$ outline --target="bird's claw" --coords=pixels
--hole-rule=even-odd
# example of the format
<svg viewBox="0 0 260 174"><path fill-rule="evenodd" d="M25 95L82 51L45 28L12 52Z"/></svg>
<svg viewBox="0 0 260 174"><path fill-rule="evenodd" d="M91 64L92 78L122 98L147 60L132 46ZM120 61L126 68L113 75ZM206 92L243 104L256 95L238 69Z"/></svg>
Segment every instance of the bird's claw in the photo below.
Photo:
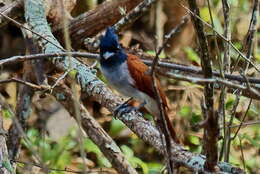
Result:
<svg viewBox="0 0 260 174"><path fill-rule="evenodd" d="M121 116L126 113L129 113L133 111L137 111L137 108L132 106L130 106L126 103L124 103L116 107L115 112L114 110L114 115L115 117L120 116Z"/></svg>

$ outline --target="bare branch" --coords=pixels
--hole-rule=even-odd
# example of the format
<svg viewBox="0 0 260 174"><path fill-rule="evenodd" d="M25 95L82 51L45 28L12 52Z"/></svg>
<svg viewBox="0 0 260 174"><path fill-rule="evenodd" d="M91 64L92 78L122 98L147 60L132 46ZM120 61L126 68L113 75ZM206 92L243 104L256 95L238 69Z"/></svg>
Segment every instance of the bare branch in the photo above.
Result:
<svg viewBox="0 0 260 174"><path fill-rule="evenodd" d="M146 12L150 9L151 5L155 3L158 0L145 0L143 1L125 16L122 18L115 24L114 25L116 31L120 31L125 25L132 23Z"/></svg>
<svg viewBox="0 0 260 174"><path fill-rule="evenodd" d="M152 4L156 2L158 0L144 0L139 4L125 16L118 21L118 22L113 25L115 29L117 32L121 30L125 25L132 23L141 16L147 11L148 11ZM84 41L84 43L85 47L91 49L89 50L94 50L98 48L99 46L99 36L97 36L93 38L86 38Z"/></svg>
<svg viewBox="0 0 260 174"><path fill-rule="evenodd" d="M252 103L252 99L250 99L247 109L242 119L240 124L239 124L238 128L235 133L233 137L231 138L234 140L238 134L238 133L240 130L242 126L243 124L244 126L244 122L249 110ZM231 127L231 126L232 125L228 126Z"/></svg>
<svg viewBox="0 0 260 174"><path fill-rule="evenodd" d="M244 51L245 49L248 60L251 60L252 58L253 47L255 34L256 32L257 22L259 14L259 1L257 0L254 1L250 24L248 31L248 33L246 39L246 43L243 47L243 49ZM241 91L242 90L238 90L236 95L236 99L233 106L232 111L231 117L228 124L228 127L225 133L226 139L226 143L224 147L225 161L228 162L229 160L229 154L230 150L231 142L233 139L231 136L231 132L230 127L233 123L234 118L236 113L236 110L240 101ZM245 75L246 75L249 66L249 62L247 61L248 62L244 62L244 72L241 72L246 82L245 84L249 89L251 88L249 83Z"/></svg>
<svg viewBox="0 0 260 174"><path fill-rule="evenodd" d="M124 9L127 14L130 11L139 4L143 0L121 0L119 1L106 1L104 2L96 8L92 10L87 11L87 12L82 14L71 21L68 27L69 27L70 34L71 40L73 44L73 48L79 48L82 46L84 46L83 43L86 37L92 37L99 33L101 31L105 29L105 28L114 24L124 16L125 14L121 13L120 9ZM59 38L63 38L63 35L61 31L61 28L54 28L53 31L55 31L55 35Z"/></svg>
<svg viewBox="0 0 260 174"><path fill-rule="evenodd" d="M224 37L227 38L228 42L225 42L224 45L224 61L223 59L224 67L224 71L230 72L230 46L229 42L231 41L231 35L230 18L230 8L227 0L222 0L223 11L224 17Z"/></svg>
<svg viewBox="0 0 260 174"><path fill-rule="evenodd" d="M220 149L223 149L226 143L226 138L225 134L226 130L226 115L225 104L226 94L226 90L225 86L222 85L220 88L221 88L221 91L219 99L219 105L218 110L219 118L219 122L222 122L224 129L223 128L224 136L222 146L222 148ZM223 11L224 17L224 37L226 37L229 41L230 43L231 39L231 35L230 18L230 8L228 3L227 0L222 0ZM220 60L221 62L221 68L222 68L224 72L222 73L230 72L230 44L227 42L225 42L224 45L224 58ZM219 160L221 160L223 156L223 150L221 150L220 154L219 156ZM221 77L225 79L225 75Z"/></svg>
<svg viewBox="0 0 260 174"><path fill-rule="evenodd" d="M47 53L49 54L44 53L36 54L21 56L15 56L5 59L1 59L0 62L0 66L5 64L9 64L14 63L21 62L29 60L41 59L46 58L58 57L72 55L70 56L81 57L96 59L99 59L99 55L97 54L92 53L78 52L56 52L54 53Z"/></svg>
<svg viewBox="0 0 260 174"><path fill-rule="evenodd" d="M221 84L227 87L235 89L239 89L248 94L249 94L249 97L251 97L255 96L255 98L260 99L260 89L258 88L247 87L243 85L238 85L240 84L233 83L230 81L225 80L220 78L203 78L195 77L184 75L169 72L165 72L164 75L170 78L181 80L188 81L192 83L201 84L203 85L207 83L213 83ZM216 87L214 86L214 88L218 88Z"/></svg>
<svg viewBox="0 0 260 174"><path fill-rule="evenodd" d="M151 73L150 74L152 78L153 88L155 94L158 107L160 111L160 115L155 118L156 122L157 120L157 125L160 131L161 131L165 137L161 136L162 142L166 142L166 147L165 152L167 157L168 167L168 172L171 174L174 172L173 164L170 157L171 147L171 139L176 142L179 143L179 141L175 132L171 132L168 124L167 123L168 118L165 118L169 116L167 116L166 109L163 105L162 99L157 85L157 81L155 76L155 72L156 64L157 66L159 60L159 56L164 48L165 48L168 41L172 36L179 32L182 27L186 24L188 20L188 16L185 16L179 25L173 29L165 36L165 40L162 45L158 50L156 53L151 69Z"/></svg>
<svg viewBox="0 0 260 174"><path fill-rule="evenodd" d="M229 44L239 55L240 56L247 62L252 66L256 69L255 70L259 72L260 74L260 69L249 59L237 48L236 47L233 43L224 36L217 31L216 29L212 28L212 26L200 18L200 16L196 14L183 5L181 3L181 6L187 10L191 15L199 20L206 26L212 29L221 39Z"/></svg>
<svg viewBox="0 0 260 174"><path fill-rule="evenodd" d="M22 16L22 12L23 0L17 0L13 2L11 2L11 3L0 8L0 13L1 13L5 15L10 17L11 18L15 19L20 16ZM4 25L8 24L9 20L4 17L5 16L0 16L0 27L4 26Z"/></svg>
<svg viewBox="0 0 260 174"><path fill-rule="evenodd" d="M248 34L246 39L246 43L245 46L247 51L246 55L249 60L252 60L253 47L254 45L255 37L257 30L257 25L259 14L259 0L254 0L253 8L251 18L250 25L248 30ZM249 66L249 62L248 61L245 65L245 75L247 71Z"/></svg>
<svg viewBox="0 0 260 174"><path fill-rule="evenodd" d="M47 86L39 85L34 84L28 81L22 80L23 79L13 78L15 77L8 79L4 80L0 80L0 84L12 82L16 82L24 85L29 87L33 89L40 90L44 90L45 88L45 90L49 89Z"/></svg>
<svg viewBox="0 0 260 174"><path fill-rule="evenodd" d="M39 59L46 58L59 57L71 55L72 56L86 58L95 59L99 59L99 54L83 52L56 52L54 53L44 53L36 54L21 56L14 56L9 58L3 59L0 60L0 66L2 65L15 63L22 62L29 60ZM188 73L197 74L199 75L203 73L201 69L197 67L184 65L179 64L172 62L170 62L158 61L158 67L166 68L168 69L182 71ZM228 74L226 72L225 77L226 79L233 80L241 82L246 82L244 78L238 75ZM251 77L246 77L250 84L251 83L260 83L260 79L258 78ZM150 66L152 65L152 61L147 59L142 59L142 61L146 64ZM220 73L213 71L213 75L219 77L220 77ZM142 56L145 57L145 55Z"/></svg>
<svg viewBox="0 0 260 174"><path fill-rule="evenodd" d="M206 170L213 172L217 170L216 167L218 160L218 148L217 146L219 130L218 123L218 115L215 113L214 108L214 99L213 101L214 89L213 84L207 83L204 88L204 93L206 108L206 116L207 124L205 124L204 134L203 139L204 140L203 149L205 152L207 159L205 165ZM212 78L213 76L211 64L211 60L209 56L208 45L207 39L205 34L204 31L203 23L197 18L193 16L192 17L192 21L195 28L197 32L200 48L201 59L202 69L204 73L204 77L207 78ZM188 2L192 12L198 16L199 16L199 10L198 8L195 0L189 0Z"/></svg>
<svg viewBox="0 0 260 174"><path fill-rule="evenodd" d="M255 99L260 100L260 98L258 94L259 88L254 88L251 84L251 89L249 90L245 87L243 87L235 83L226 81L219 78L220 74L214 70L213 75L218 77L211 79L206 79L199 76L202 74L202 70L200 68L184 65L177 64L172 62L166 62L158 61L158 66L164 68L168 69L181 71L186 73L192 73L193 78L187 75L185 77L180 74L170 72L166 72L161 73L159 67L159 73L164 76L171 78L182 80L189 81L193 83L203 84L203 82L215 83L219 83L232 88L232 90L227 91L233 93L235 89L240 89L243 91L242 95L251 98ZM36 54L21 56L15 56L8 58L0 60L0 66L2 65L15 63L22 62L29 60L41 59L46 58L58 57L71 55L72 56L87 58L96 59L100 59L98 54L78 52L58 52L56 53L46 53ZM13 81L29 85L29 86L38 90L46 89L49 87L42 85L38 86L34 84L24 81L20 81L20 79L12 78L13 79L2 80L0 83L5 83ZM240 82L246 82L245 78L239 75L227 74L226 72L225 77L226 79L233 80ZM260 84L260 79L258 78L250 77L246 77L249 83L255 83ZM146 64L151 66L153 61L144 59L142 61ZM214 85L214 89L220 89L219 85Z"/></svg>
<svg viewBox="0 0 260 174"><path fill-rule="evenodd" d="M29 29L29 28L24 26L24 25L13 19L9 17L3 13L0 12L0 16L1 16L8 20L17 26L17 27L22 28L26 30L31 31L32 33L37 35L43 39L44 39L49 42L56 46L57 47L58 47L64 51L66 51L61 47L60 47L54 43L53 43L44 36L44 34L40 35L40 34L34 31Z"/></svg>
<svg viewBox="0 0 260 174"><path fill-rule="evenodd" d="M60 85L56 87L55 87L53 91L53 94L56 98L69 112L77 121L75 108L72 107L74 102L77 102L80 108L80 120L79 124L81 125L83 129L95 144L97 144L103 153L111 163L112 165L118 172L128 174L126 173L133 174L137 174L136 170L130 165L126 158L122 153L120 149L113 140L103 129L92 116L90 116L88 112L84 106L76 101L73 96L73 95L68 87L64 85Z"/></svg>

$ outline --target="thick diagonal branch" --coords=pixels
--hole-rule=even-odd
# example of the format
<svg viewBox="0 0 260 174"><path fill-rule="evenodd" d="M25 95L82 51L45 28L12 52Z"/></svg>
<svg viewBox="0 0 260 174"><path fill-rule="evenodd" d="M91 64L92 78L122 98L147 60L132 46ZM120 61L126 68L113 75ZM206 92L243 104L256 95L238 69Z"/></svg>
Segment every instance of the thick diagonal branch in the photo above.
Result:
<svg viewBox="0 0 260 174"><path fill-rule="evenodd" d="M111 163L112 165L118 172L128 174L126 173L133 174L137 174L136 170L130 165L126 158L122 153L120 149L113 140L103 129L95 119L91 116L89 114L85 107L81 104L79 104L80 110L80 123L83 129L93 142L98 145L102 152L107 158ZM75 111L73 107L74 102L77 102L74 98L70 90L67 86L63 85L58 85L60 86L55 87L53 91L53 95L55 96L56 100L60 102L76 120L76 116Z"/></svg>

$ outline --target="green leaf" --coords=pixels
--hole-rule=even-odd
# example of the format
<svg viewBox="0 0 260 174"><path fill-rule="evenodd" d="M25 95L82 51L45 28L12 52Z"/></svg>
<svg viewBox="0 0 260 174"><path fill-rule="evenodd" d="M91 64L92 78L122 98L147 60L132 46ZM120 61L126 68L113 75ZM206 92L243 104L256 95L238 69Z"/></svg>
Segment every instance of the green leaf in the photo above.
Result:
<svg viewBox="0 0 260 174"><path fill-rule="evenodd" d="M248 0L239 0L239 3L238 3L241 10L243 10L243 12L248 12L250 8L250 4Z"/></svg>
<svg viewBox="0 0 260 174"><path fill-rule="evenodd" d="M185 49L184 47L184 51L186 54L187 58L191 61L196 62L198 64L200 64L200 59L198 55L192 48L188 47L186 47Z"/></svg>
<svg viewBox="0 0 260 174"><path fill-rule="evenodd" d="M255 57L256 61L260 62L260 53L256 53Z"/></svg>
<svg viewBox="0 0 260 174"><path fill-rule="evenodd" d="M242 48L242 44L239 42L235 42L233 43L236 49L237 48L239 50L243 49Z"/></svg>
<svg viewBox="0 0 260 174"><path fill-rule="evenodd" d="M3 109L2 112L3 117L6 118L11 118L12 117L12 113L7 109Z"/></svg>
<svg viewBox="0 0 260 174"><path fill-rule="evenodd" d="M230 110L232 107L234 103L235 99L233 96L231 97L232 96L228 97L228 100L227 98L225 106L226 110Z"/></svg>
<svg viewBox="0 0 260 174"><path fill-rule="evenodd" d="M33 128L29 129L27 132L27 136L29 140L30 140L32 144L37 146L39 145L39 141L40 137L38 130L37 130ZM27 144L26 141L22 140L22 142L27 148L31 148L26 146L28 145Z"/></svg>
<svg viewBox="0 0 260 174"><path fill-rule="evenodd" d="M233 120L233 124L239 125L241 122L238 118L234 117L232 118ZM227 114L226 115L225 120L227 124L230 120L231 118L231 115Z"/></svg>
<svg viewBox="0 0 260 174"><path fill-rule="evenodd" d="M63 168L70 164L71 163L71 159L72 157L70 153L71 152L65 151L63 151L58 157L57 162L56 160L55 166L52 167L54 167Z"/></svg>
<svg viewBox="0 0 260 174"><path fill-rule="evenodd" d="M192 113L191 122L193 125L201 121L201 114L193 112Z"/></svg>
<svg viewBox="0 0 260 174"><path fill-rule="evenodd" d="M198 137L196 136L189 136L189 140L192 144L196 145L200 145L200 141Z"/></svg>
<svg viewBox="0 0 260 174"><path fill-rule="evenodd" d="M122 152L126 155L127 158L130 158L134 156L134 153L132 149L125 145L122 145L121 148Z"/></svg>
<svg viewBox="0 0 260 174"><path fill-rule="evenodd" d="M191 112L191 108L188 106L184 106L180 109L179 114L183 117L188 117L189 116Z"/></svg>
<svg viewBox="0 0 260 174"><path fill-rule="evenodd" d="M96 154L97 155L98 163L101 166L110 167L112 166L109 161L105 158L97 145L92 142L89 138L88 138L84 140L84 147L87 151L88 152L92 152Z"/></svg>
<svg viewBox="0 0 260 174"><path fill-rule="evenodd" d="M76 75L78 71L75 69L72 70L68 72L70 73L68 73L71 78L75 79L76 77Z"/></svg>
<svg viewBox="0 0 260 174"><path fill-rule="evenodd" d="M260 148L260 136L257 136L253 138L246 134L243 134L243 138L248 140L251 144L257 148Z"/></svg>
<svg viewBox="0 0 260 174"><path fill-rule="evenodd" d="M216 14L215 14L213 9L211 9L212 18L214 25L214 29L220 33L223 33L223 28L219 19ZM209 10L208 7L204 7L200 9L200 15L203 20L208 23L212 23Z"/></svg>
<svg viewBox="0 0 260 174"><path fill-rule="evenodd" d="M88 138L84 140L84 147L88 152L92 152L98 155L102 154L102 153L96 144L95 144Z"/></svg>
<svg viewBox="0 0 260 174"><path fill-rule="evenodd" d="M149 174L156 174L161 173L161 171L164 166L162 164L153 162L151 163L147 163L147 165L149 169Z"/></svg>
<svg viewBox="0 0 260 174"><path fill-rule="evenodd" d="M136 157L133 157L129 159L129 161L132 165L136 165L141 167L143 172L143 174L148 174L149 169L148 168L147 164L145 163L140 159Z"/></svg>
<svg viewBox="0 0 260 174"><path fill-rule="evenodd" d="M113 118L111 122L110 127L109 134L112 136L117 136L125 127L125 126L120 120Z"/></svg>
<svg viewBox="0 0 260 174"><path fill-rule="evenodd" d="M16 173L13 168L9 160L4 160L2 164L2 167L6 168L7 170L13 174L15 174Z"/></svg>
<svg viewBox="0 0 260 174"><path fill-rule="evenodd" d="M138 167L136 166L140 166L142 169L144 174L148 174L148 167L146 163L145 163L140 159L134 156L134 153L132 149L125 145L122 145L121 148L122 152L123 152L130 163L136 168Z"/></svg>
<svg viewBox="0 0 260 174"><path fill-rule="evenodd" d="M210 16L209 9L206 7L204 7L200 9L200 15L201 17L204 21L209 23L210 21Z"/></svg>
<svg viewBox="0 0 260 174"><path fill-rule="evenodd" d="M217 32L222 33L223 33L223 28L221 23L218 17L213 13L212 15L213 17L212 16L213 19L214 27Z"/></svg>
<svg viewBox="0 0 260 174"><path fill-rule="evenodd" d="M100 166L104 166L109 168L112 167L111 163L106 159L108 158L106 158L102 155L98 155L98 162Z"/></svg>

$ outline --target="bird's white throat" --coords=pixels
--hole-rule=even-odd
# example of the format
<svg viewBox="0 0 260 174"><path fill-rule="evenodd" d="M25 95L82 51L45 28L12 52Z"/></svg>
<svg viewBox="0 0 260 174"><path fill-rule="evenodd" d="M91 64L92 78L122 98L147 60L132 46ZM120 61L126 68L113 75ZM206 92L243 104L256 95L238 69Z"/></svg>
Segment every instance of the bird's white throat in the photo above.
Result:
<svg viewBox="0 0 260 174"><path fill-rule="evenodd" d="M106 59L107 59L115 54L116 53L112 52L106 51L108 52L103 53L103 57Z"/></svg>

